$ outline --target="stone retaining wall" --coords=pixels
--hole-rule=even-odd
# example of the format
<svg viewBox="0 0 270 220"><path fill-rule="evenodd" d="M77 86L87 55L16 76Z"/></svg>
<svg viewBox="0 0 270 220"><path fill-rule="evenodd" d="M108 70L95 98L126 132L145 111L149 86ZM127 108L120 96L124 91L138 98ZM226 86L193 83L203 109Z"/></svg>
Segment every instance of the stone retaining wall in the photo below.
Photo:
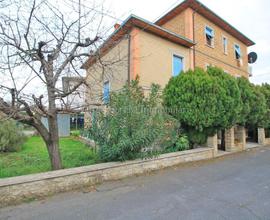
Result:
<svg viewBox="0 0 270 220"><path fill-rule="evenodd" d="M263 128L258 128L258 143L262 145L270 145L270 138L266 138L265 131L265 129Z"/></svg>
<svg viewBox="0 0 270 220"><path fill-rule="evenodd" d="M0 207L18 203L29 200L51 195L55 193L69 191L69 190L78 189L85 187L89 187L102 182L111 180L115 180L156 170L177 165L181 163L202 160L209 159L214 157L214 148L199 148L197 149L189 150L185 151L160 155L158 158L146 160L139 160L124 162L117 162L105 163L82 167L48 172L44 173L28 175L10 178L0 179Z"/></svg>

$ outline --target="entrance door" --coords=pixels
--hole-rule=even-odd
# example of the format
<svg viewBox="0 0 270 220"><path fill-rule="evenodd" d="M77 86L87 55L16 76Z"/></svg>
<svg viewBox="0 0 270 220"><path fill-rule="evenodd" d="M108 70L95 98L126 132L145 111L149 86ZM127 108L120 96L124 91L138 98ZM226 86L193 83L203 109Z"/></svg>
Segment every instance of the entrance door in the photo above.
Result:
<svg viewBox="0 0 270 220"><path fill-rule="evenodd" d="M222 130L218 132L218 150L220 150L225 151L226 147L225 149L225 130Z"/></svg>
<svg viewBox="0 0 270 220"><path fill-rule="evenodd" d="M248 127L247 132L247 139L246 137L247 142L252 142L257 143L258 141L258 131L257 127Z"/></svg>

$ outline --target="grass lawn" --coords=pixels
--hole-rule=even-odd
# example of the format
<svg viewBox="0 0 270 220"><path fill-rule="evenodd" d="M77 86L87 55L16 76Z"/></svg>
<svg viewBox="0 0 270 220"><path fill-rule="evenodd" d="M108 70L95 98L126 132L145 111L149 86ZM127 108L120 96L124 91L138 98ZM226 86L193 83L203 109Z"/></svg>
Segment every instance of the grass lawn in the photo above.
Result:
<svg viewBox="0 0 270 220"><path fill-rule="evenodd" d="M21 151L17 152L7 153L0 153L0 178L36 173L48 171L51 169L49 159L48 153L45 145L41 137L35 136L29 138L24 144ZM66 138L60 138L60 147L62 159L63 167L66 168L76 167L93 164L97 162L97 157L93 150L88 147L84 144L73 137Z"/></svg>

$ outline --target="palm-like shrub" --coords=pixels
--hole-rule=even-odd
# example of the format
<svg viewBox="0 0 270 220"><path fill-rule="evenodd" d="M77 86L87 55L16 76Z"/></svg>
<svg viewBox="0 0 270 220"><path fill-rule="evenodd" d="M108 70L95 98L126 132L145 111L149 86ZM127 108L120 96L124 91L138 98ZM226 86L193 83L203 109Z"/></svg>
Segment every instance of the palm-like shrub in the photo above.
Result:
<svg viewBox="0 0 270 220"><path fill-rule="evenodd" d="M120 92L112 93L108 107L105 111L98 111L95 115L95 120L92 126L89 130L89 135L99 145L99 156L104 161L122 161L139 157L147 157L152 154L155 155L157 151L161 151L161 148L165 148L172 145L176 141L179 127L178 122L164 112L161 104L159 90L161 89L156 85L152 85L150 93L146 95L143 90L139 85L139 80L137 79L125 86Z"/></svg>

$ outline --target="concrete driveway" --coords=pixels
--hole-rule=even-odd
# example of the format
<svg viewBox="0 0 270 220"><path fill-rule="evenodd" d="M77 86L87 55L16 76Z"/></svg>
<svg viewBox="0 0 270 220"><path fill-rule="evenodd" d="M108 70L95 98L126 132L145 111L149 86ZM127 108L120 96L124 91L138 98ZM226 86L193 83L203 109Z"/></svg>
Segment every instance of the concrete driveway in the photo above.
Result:
<svg viewBox="0 0 270 220"><path fill-rule="evenodd" d="M18 206L0 209L0 220L6 219L41 220L45 219L60 220L70 220L91 219L95 220L104 219L162 219L186 219L184 220L195 219L209 220L226 219L246 220L253 219L270 219L270 148L258 148L248 152L236 154L213 160L204 162L194 163L160 171L146 176L135 177L126 179L121 181L111 182L98 186L94 189L85 189L80 192L75 192L62 194L40 201L32 202Z"/></svg>

